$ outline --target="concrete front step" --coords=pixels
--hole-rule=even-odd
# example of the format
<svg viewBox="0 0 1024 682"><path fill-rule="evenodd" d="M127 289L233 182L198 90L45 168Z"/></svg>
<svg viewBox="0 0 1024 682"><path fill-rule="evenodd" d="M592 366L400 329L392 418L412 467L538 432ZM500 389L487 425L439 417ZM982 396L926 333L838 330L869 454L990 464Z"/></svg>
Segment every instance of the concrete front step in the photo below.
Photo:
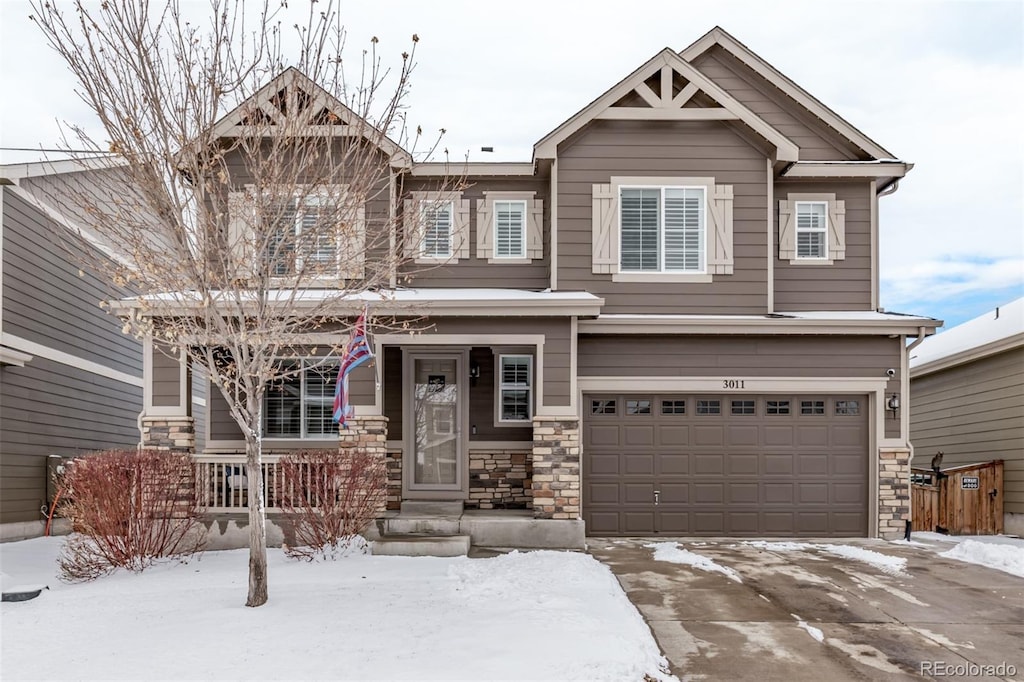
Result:
<svg viewBox="0 0 1024 682"><path fill-rule="evenodd" d="M380 556L424 556L445 557L466 556L469 552L471 541L469 535L426 536L422 535L392 535L388 534L372 543L372 554Z"/></svg>
<svg viewBox="0 0 1024 682"><path fill-rule="evenodd" d="M401 504L401 514L424 516L446 516L459 517L463 512L463 501L403 501Z"/></svg>
<svg viewBox="0 0 1024 682"><path fill-rule="evenodd" d="M429 516L423 515L409 516L404 513L398 516L384 519L383 535L432 535L445 536L460 535L460 516Z"/></svg>

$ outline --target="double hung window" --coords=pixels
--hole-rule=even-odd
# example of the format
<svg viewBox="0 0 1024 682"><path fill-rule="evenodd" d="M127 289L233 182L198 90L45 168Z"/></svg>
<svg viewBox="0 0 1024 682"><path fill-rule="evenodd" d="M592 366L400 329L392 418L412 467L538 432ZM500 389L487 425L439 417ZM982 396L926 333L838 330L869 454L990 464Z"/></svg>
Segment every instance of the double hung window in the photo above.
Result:
<svg viewBox="0 0 1024 682"><path fill-rule="evenodd" d="M511 258L520 259L526 257L526 230L527 208L525 201L494 201L494 258Z"/></svg>
<svg viewBox="0 0 1024 682"><path fill-rule="evenodd" d="M824 259L828 257L827 231L828 207L827 202L805 202L799 201L795 203L796 215L796 259Z"/></svg>
<svg viewBox="0 0 1024 682"><path fill-rule="evenodd" d="M286 277L302 273L317 274L332 274L338 271L338 227L336 219L337 209L324 197L313 195L293 198L273 207L271 217L273 227L267 241L267 261L272 275Z"/></svg>
<svg viewBox="0 0 1024 682"><path fill-rule="evenodd" d="M532 368L533 358L528 355L498 355L497 385L498 399L498 423L529 423L532 418Z"/></svg>
<svg viewBox="0 0 1024 682"><path fill-rule="evenodd" d="M424 258L436 259L444 259L452 257L453 211L453 203L449 201L435 202L421 201L422 241L419 255Z"/></svg>

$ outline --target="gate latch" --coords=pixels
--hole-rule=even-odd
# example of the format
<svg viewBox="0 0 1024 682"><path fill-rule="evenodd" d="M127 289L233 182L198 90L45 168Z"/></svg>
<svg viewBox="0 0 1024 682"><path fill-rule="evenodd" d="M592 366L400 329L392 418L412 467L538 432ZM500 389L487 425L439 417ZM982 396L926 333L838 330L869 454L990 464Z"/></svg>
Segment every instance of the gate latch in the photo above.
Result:
<svg viewBox="0 0 1024 682"><path fill-rule="evenodd" d="M659 498L660 492L659 490L655 490L654 493L654 502L655 506L658 506L659 502Z"/></svg>

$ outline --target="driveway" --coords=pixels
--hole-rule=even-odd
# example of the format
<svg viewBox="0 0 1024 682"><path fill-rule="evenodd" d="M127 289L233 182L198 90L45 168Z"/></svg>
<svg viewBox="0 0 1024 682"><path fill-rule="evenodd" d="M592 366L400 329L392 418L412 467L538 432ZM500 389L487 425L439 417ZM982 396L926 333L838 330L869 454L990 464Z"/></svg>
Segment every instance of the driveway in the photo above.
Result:
<svg viewBox="0 0 1024 682"><path fill-rule="evenodd" d="M589 539L589 553L610 567L649 625L679 679L742 680L859 680L940 678L945 679L1024 679L1024 579L995 570L937 556L935 548L872 540L808 541L813 547L768 542L761 546L733 539L682 539L677 546L712 562L705 571L690 565L655 559L650 543L669 543L663 550L672 560L695 561L693 556L676 550L674 539ZM887 565L875 554L836 548L843 545L907 560L903 570ZM1004 668L974 669L970 666L1000 666Z"/></svg>

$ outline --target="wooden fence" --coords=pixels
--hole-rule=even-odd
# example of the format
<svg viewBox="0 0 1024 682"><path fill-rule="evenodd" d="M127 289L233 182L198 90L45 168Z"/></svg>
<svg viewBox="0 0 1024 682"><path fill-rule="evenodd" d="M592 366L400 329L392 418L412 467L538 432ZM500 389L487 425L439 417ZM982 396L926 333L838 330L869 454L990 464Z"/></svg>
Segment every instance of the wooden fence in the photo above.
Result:
<svg viewBox="0 0 1024 682"><path fill-rule="evenodd" d="M911 502L912 530L945 532L954 535L984 535L1003 533L1003 461L997 461L959 466L935 472L928 469L912 469Z"/></svg>

